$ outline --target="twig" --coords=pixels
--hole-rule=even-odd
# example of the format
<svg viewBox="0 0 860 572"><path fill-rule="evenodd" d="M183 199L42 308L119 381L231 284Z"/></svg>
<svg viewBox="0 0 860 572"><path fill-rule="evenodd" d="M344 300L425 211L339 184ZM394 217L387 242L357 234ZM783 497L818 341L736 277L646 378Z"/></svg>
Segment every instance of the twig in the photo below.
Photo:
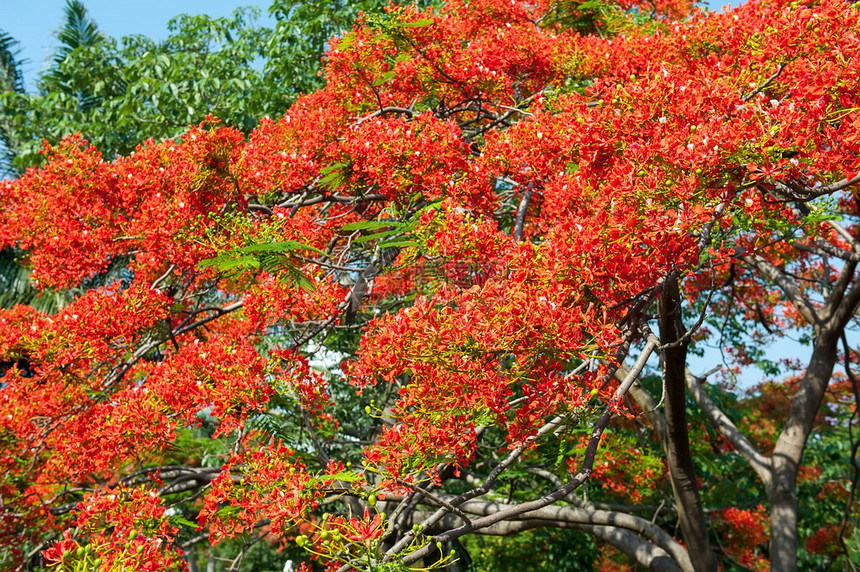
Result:
<svg viewBox="0 0 860 572"><path fill-rule="evenodd" d="M394 480L399 484L408 488L412 489L427 498L443 507L463 520L467 525L471 525L471 521L468 516L461 510L447 501L435 495L428 490L414 483L409 483L402 479L398 478Z"/></svg>
<svg viewBox="0 0 860 572"><path fill-rule="evenodd" d="M371 113L364 117L357 119L355 123L356 126L360 125L366 121L387 113L395 113L408 115L410 118L414 115L414 111L408 108L394 107L388 106L390 107L384 107Z"/></svg>
<svg viewBox="0 0 860 572"><path fill-rule="evenodd" d="M170 266L164 274L154 281L150 287L151 290L155 290L160 283L168 278L175 268L175 264L171 264Z"/></svg>
<svg viewBox="0 0 860 572"><path fill-rule="evenodd" d="M776 72L768 78L760 85L757 88L747 95L742 97L742 101L747 102L769 86L775 79L777 79L784 69L787 64L781 63L778 67Z"/></svg>

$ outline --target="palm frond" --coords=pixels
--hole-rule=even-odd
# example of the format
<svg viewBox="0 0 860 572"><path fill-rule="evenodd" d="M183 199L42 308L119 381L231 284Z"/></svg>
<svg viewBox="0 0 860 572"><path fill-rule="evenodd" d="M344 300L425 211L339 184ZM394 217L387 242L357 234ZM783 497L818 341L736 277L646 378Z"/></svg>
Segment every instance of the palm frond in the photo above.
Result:
<svg viewBox="0 0 860 572"><path fill-rule="evenodd" d="M63 27L59 30L58 37L60 44L55 53L53 63L57 68L69 54L79 48L95 46L104 40L104 36L99 30L94 20L90 17L86 8L80 0L67 0L64 10L65 20Z"/></svg>
<svg viewBox="0 0 860 572"><path fill-rule="evenodd" d="M287 427L283 420L275 416L268 413L261 413L247 419L246 428L250 431L260 431L269 438L275 439L287 443L295 442L296 436L296 427Z"/></svg>
<svg viewBox="0 0 860 572"><path fill-rule="evenodd" d="M19 304L27 304L40 311L50 314L55 313L62 304L62 293L47 291L41 292L33 287L29 279L30 271L19 263L18 259L22 252L15 249L8 248L0 250L0 308L8 309Z"/></svg>
<svg viewBox="0 0 860 572"><path fill-rule="evenodd" d="M11 92L20 93L24 93L24 84L21 69L22 62L17 59L20 52L17 41L12 36L0 29L0 93L6 93Z"/></svg>
<svg viewBox="0 0 860 572"><path fill-rule="evenodd" d="M24 95L25 91L21 67L22 61L18 59L19 52L18 43L12 36L0 29L0 176L10 175L14 176L18 174L13 167L13 161L21 146L14 127L14 123L11 118L15 114L16 99Z"/></svg>

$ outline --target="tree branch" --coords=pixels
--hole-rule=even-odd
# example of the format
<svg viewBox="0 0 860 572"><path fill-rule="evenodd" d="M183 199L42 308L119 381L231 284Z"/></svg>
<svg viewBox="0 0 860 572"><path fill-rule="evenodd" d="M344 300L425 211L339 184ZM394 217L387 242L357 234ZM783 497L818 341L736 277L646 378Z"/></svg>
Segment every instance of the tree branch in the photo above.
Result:
<svg viewBox="0 0 860 572"><path fill-rule="evenodd" d="M532 523L531 528L535 526L583 525L600 526L618 530L628 531L648 540L648 544L658 547L670 555L682 571L693 571L689 556L683 546L661 528L640 517L624 513L567 506L548 506L540 508L521 512L512 517L496 518L493 524L480 528L483 534L487 529L500 531L520 523ZM513 514L520 505L513 505L483 500L471 500L460 506L464 512L483 518L475 519L475 523L505 514ZM445 536L444 533L433 538L438 540Z"/></svg>
<svg viewBox="0 0 860 572"><path fill-rule="evenodd" d="M735 425L731 420L711 399L700 385L701 380L692 374L689 369L685 370L685 378L687 389L704 414L719 431L745 459L755 471L766 487L770 485L771 479L771 464L769 459L761 453L757 449Z"/></svg>
<svg viewBox="0 0 860 572"><path fill-rule="evenodd" d="M519 242L522 240L524 224L527 210L534 189L529 184L529 188L525 191L518 207L515 223L514 234L514 238L515 242Z"/></svg>
<svg viewBox="0 0 860 572"><path fill-rule="evenodd" d="M740 258L745 262L759 271L767 278L781 289L806 321L816 326L820 323L820 319L817 310L812 304L801 292L796 283L788 279L782 271L774 265L759 255L747 255Z"/></svg>
<svg viewBox="0 0 860 572"><path fill-rule="evenodd" d="M787 64L781 63L778 67L775 73L769 77L761 84L750 93L742 97L742 101L747 102L769 86L773 81L777 79L784 69Z"/></svg>
<svg viewBox="0 0 860 572"><path fill-rule="evenodd" d="M683 537L689 547L692 563L697 572L717 572L717 562L710 543L707 523L703 511L690 447L686 413L686 397L684 375L686 364L688 342L681 314L682 310L678 277L669 277L663 284L660 297L658 321L662 345L662 355L663 385L666 402L664 415L666 427L665 438L663 443Z"/></svg>

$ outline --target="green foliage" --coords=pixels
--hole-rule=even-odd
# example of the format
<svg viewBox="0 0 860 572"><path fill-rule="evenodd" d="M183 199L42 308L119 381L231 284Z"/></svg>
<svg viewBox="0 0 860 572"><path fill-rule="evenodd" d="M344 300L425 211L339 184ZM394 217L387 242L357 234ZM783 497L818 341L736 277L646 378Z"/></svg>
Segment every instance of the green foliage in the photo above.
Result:
<svg viewBox="0 0 860 572"><path fill-rule="evenodd" d="M407 222L393 221L363 221L346 225L341 229L346 231L367 230L372 232L355 238L353 242L357 244L384 239L376 244L379 248L397 247L400 248L415 245L414 241L402 238L404 236L413 231L417 228L418 218L413 216L413 219Z"/></svg>
<svg viewBox="0 0 860 572"><path fill-rule="evenodd" d="M592 537L576 530L562 529L537 529L510 536L470 536L466 538L464 544L472 559L470 570L477 572L520 572L526 570L538 572L576 572L592 569L599 553L597 545Z"/></svg>
<svg viewBox="0 0 860 572"><path fill-rule="evenodd" d="M268 12L278 21L266 42L266 61L264 70L267 78L271 83L272 93L278 101L291 102L301 93L310 93L322 86L323 81L320 75L320 59L330 39L336 35L341 35L351 30L359 13L380 12L390 3L385 0L354 0L314 1L274 0Z"/></svg>
<svg viewBox="0 0 860 572"><path fill-rule="evenodd" d="M67 0L64 11L65 15L65 23L58 36L61 45L54 55L54 64L60 66L66 58L77 49L91 47L103 42L105 38L98 29L96 25L89 16L83 3L78 0Z"/></svg>
<svg viewBox="0 0 860 572"><path fill-rule="evenodd" d="M298 270L299 265L295 264L290 255L296 252L307 251L325 255L323 251L307 245L293 241L253 244L227 252L216 257L201 261L199 266L205 268L211 267L223 272L253 269L263 269L274 275L280 273L293 284L309 291L313 289L313 284L308 277Z"/></svg>
<svg viewBox="0 0 860 572"><path fill-rule="evenodd" d="M0 111L10 121L9 137L17 151L11 166L16 174L42 160L38 154L43 138L54 144L67 133L80 132L108 158L129 153L142 141L172 137L182 133L189 124L200 123L210 113L247 132L255 126L255 117L266 115L269 97L264 79L253 63L262 56L266 31L252 26L257 10L240 8L229 18L211 18L207 16L180 16L169 23L170 36L161 44L141 36L126 37L119 42L98 32L79 3L67 5L67 21L59 36L62 43L56 52L52 67L38 80L38 94L6 93L0 104Z"/></svg>
<svg viewBox="0 0 860 572"><path fill-rule="evenodd" d="M0 31L0 89L4 92L23 92L23 78L17 58L18 52L16 40L4 32Z"/></svg>

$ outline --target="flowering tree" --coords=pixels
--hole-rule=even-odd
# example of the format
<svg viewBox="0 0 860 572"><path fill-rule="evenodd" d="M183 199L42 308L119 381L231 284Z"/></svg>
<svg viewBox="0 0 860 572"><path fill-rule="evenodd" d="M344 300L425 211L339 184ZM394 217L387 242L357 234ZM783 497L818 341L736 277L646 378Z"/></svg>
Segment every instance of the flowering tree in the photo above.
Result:
<svg viewBox="0 0 860 572"><path fill-rule="evenodd" d="M857 350L850 345L860 294L857 233L860 107L860 11L842 2L753 2L725 14L691 14L684 2L449 2L442 8L391 7L384 16L362 16L352 32L331 41L325 64L325 88L299 99L280 119L266 119L247 137L212 118L175 139L148 143L110 163L78 136L46 148L47 164L3 185L0 245L22 248L40 289L68 291L69 303L51 316L17 305L0 316L2 545L5 565L112 570L183 570L200 543L236 545L232 569L260 536L297 548L329 571L452 567L467 534L508 535L538 527L576 528L641 565L658 570L715 570L720 561L790 571L808 551L846 558L854 513L852 484L838 528L800 537L798 489L826 469L826 462L801 463L814 428L834 427L837 442L854 424ZM732 366L766 362L763 347L791 331L805 336L810 349L789 380L731 408L726 391L690 371L687 354L718 340ZM726 472L706 463L714 454L753 476L749 486L730 495L702 487ZM841 390L828 400L840 422L817 419L832 378Z"/></svg>

